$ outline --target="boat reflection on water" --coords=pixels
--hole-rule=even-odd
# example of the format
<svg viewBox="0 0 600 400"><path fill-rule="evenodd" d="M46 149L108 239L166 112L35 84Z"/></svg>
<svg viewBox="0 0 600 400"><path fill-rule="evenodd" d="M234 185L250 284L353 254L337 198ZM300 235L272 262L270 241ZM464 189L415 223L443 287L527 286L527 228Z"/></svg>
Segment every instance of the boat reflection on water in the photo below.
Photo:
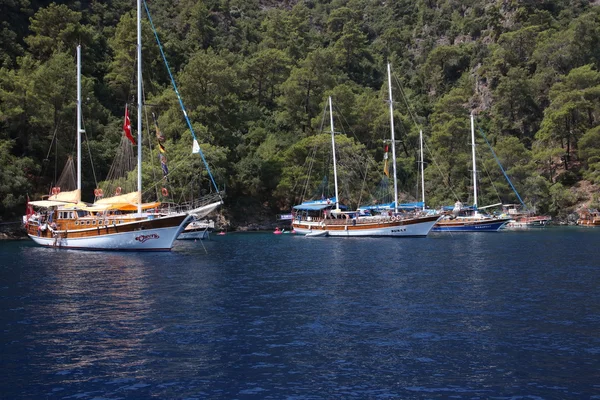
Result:
<svg viewBox="0 0 600 400"><path fill-rule="evenodd" d="M134 363L143 347L144 332L139 332L139 326L150 316L153 302L148 296L148 271L144 262L133 254L71 251L56 251L49 255L47 249L36 248L31 250L38 252L46 258L45 274L36 290L38 299L45 299L49 301L39 301L35 314L40 321L35 321L46 328L33 332L36 344L46 349L43 360L39 364L51 369L45 373L70 376L76 369L104 366L117 363L123 365Z"/></svg>

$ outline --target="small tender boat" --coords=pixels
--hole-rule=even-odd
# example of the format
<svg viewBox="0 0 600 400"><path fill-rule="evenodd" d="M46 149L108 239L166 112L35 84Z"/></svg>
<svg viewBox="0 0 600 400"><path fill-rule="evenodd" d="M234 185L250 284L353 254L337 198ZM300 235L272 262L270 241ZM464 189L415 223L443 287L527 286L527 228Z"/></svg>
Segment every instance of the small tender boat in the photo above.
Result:
<svg viewBox="0 0 600 400"><path fill-rule="evenodd" d="M305 234L306 237L323 237L328 236L328 231L324 230L321 230L317 231L311 231Z"/></svg>
<svg viewBox="0 0 600 400"><path fill-rule="evenodd" d="M194 220L181 232L177 239L180 240L195 240L199 239L201 240L205 239L209 239L210 232L212 232L214 228L214 221L200 220Z"/></svg>
<svg viewBox="0 0 600 400"><path fill-rule="evenodd" d="M279 235L283 233L279 228L278 226L273 233L277 235Z"/></svg>
<svg viewBox="0 0 600 400"><path fill-rule="evenodd" d="M532 211L526 211L522 210L520 205L516 204L505 204L503 207L503 216L507 216L512 219L503 227L509 229L543 227L547 226L551 221L551 216L537 215Z"/></svg>

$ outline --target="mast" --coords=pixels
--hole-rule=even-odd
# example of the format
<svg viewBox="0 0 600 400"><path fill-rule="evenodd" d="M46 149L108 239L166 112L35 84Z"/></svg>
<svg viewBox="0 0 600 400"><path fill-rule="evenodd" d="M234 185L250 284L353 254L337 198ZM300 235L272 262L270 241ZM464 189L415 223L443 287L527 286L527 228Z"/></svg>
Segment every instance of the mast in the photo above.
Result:
<svg viewBox="0 0 600 400"><path fill-rule="evenodd" d="M335 148L334 129L333 120L332 107L332 103L331 96L329 96L328 101L329 99L330 121L331 130L332 146L333 159L334 179L335 186L336 206L335 210L339 210L338 182L337 178L336 155Z"/></svg>
<svg viewBox="0 0 600 400"><path fill-rule="evenodd" d="M394 212L397 213L398 211L398 201L397 178L396 156L395 145L394 123L393 112L392 87L391 84L391 70L389 62L388 65L388 77L389 99L390 118L391 130L391 138L393 166L394 195Z"/></svg>
<svg viewBox="0 0 600 400"><path fill-rule="evenodd" d="M423 133L421 128L419 136L420 140L420 169L421 177L422 199L423 205L422 209L425 210L425 199L424 178L424 166L423 145Z"/></svg>
<svg viewBox="0 0 600 400"><path fill-rule="evenodd" d="M77 189L79 192L79 200L81 200L80 195L81 197L81 135L82 131L81 122L81 110L82 106L81 85L81 47L79 44L77 47Z"/></svg>
<svg viewBox="0 0 600 400"><path fill-rule="evenodd" d="M474 121L474 117L472 112L471 114L471 128L472 150L472 157L473 171L473 175L472 180L473 178L474 200L474 207L476 211L477 209L477 182L476 161L475 138Z"/></svg>
<svg viewBox="0 0 600 400"><path fill-rule="evenodd" d="M139 215L141 215L142 209L142 145L141 147L142 139L142 60L141 11L141 0L137 0L137 56L138 60L137 69L137 103L137 128L138 132L137 149L137 182L138 200L137 211Z"/></svg>

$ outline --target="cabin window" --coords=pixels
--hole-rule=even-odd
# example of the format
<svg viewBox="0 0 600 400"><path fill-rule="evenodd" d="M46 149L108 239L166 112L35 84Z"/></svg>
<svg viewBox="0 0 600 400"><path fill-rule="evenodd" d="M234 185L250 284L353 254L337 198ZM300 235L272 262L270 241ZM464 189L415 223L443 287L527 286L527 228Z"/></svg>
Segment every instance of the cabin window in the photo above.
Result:
<svg viewBox="0 0 600 400"><path fill-rule="evenodd" d="M79 225L79 221L75 221L75 224L76 226Z"/></svg>
<svg viewBox="0 0 600 400"><path fill-rule="evenodd" d="M92 223L94 225L96 225L96 220L93 220Z"/></svg>
<svg viewBox="0 0 600 400"><path fill-rule="evenodd" d="M89 225L90 223L90 221L86 221L86 225Z"/></svg>

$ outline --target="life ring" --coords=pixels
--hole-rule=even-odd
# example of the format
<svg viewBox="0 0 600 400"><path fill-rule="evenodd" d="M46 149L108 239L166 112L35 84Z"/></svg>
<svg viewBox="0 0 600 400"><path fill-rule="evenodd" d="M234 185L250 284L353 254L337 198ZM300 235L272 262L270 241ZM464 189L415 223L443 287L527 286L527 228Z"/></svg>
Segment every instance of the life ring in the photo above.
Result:
<svg viewBox="0 0 600 400"><path fill-rule="evenodd" d="M100 188L96 188L95 190L94 188L94 193L95 197L102 197L103 195L103 190Z"/></svg>
<svg viewBox="0 0 600 400"><path fill-rule="evenodd" d="M167 188L165 188L163 187L161 191L161 192L164 197L168 197L169 194Z"/></svg>
<svg viewBox="0 0 600 400"><path fill-rule="evenodd" d="M120 195L122 190L121 187L117 187L115 190L115 196L119 196Z"/></svg>
<svg viewBox="0 0 600 400"><path fill-rule="evenodd" d="M52 195L58 195L56 194L60 193L60 187L53 187L51 191L52 193Z"/></svg>

